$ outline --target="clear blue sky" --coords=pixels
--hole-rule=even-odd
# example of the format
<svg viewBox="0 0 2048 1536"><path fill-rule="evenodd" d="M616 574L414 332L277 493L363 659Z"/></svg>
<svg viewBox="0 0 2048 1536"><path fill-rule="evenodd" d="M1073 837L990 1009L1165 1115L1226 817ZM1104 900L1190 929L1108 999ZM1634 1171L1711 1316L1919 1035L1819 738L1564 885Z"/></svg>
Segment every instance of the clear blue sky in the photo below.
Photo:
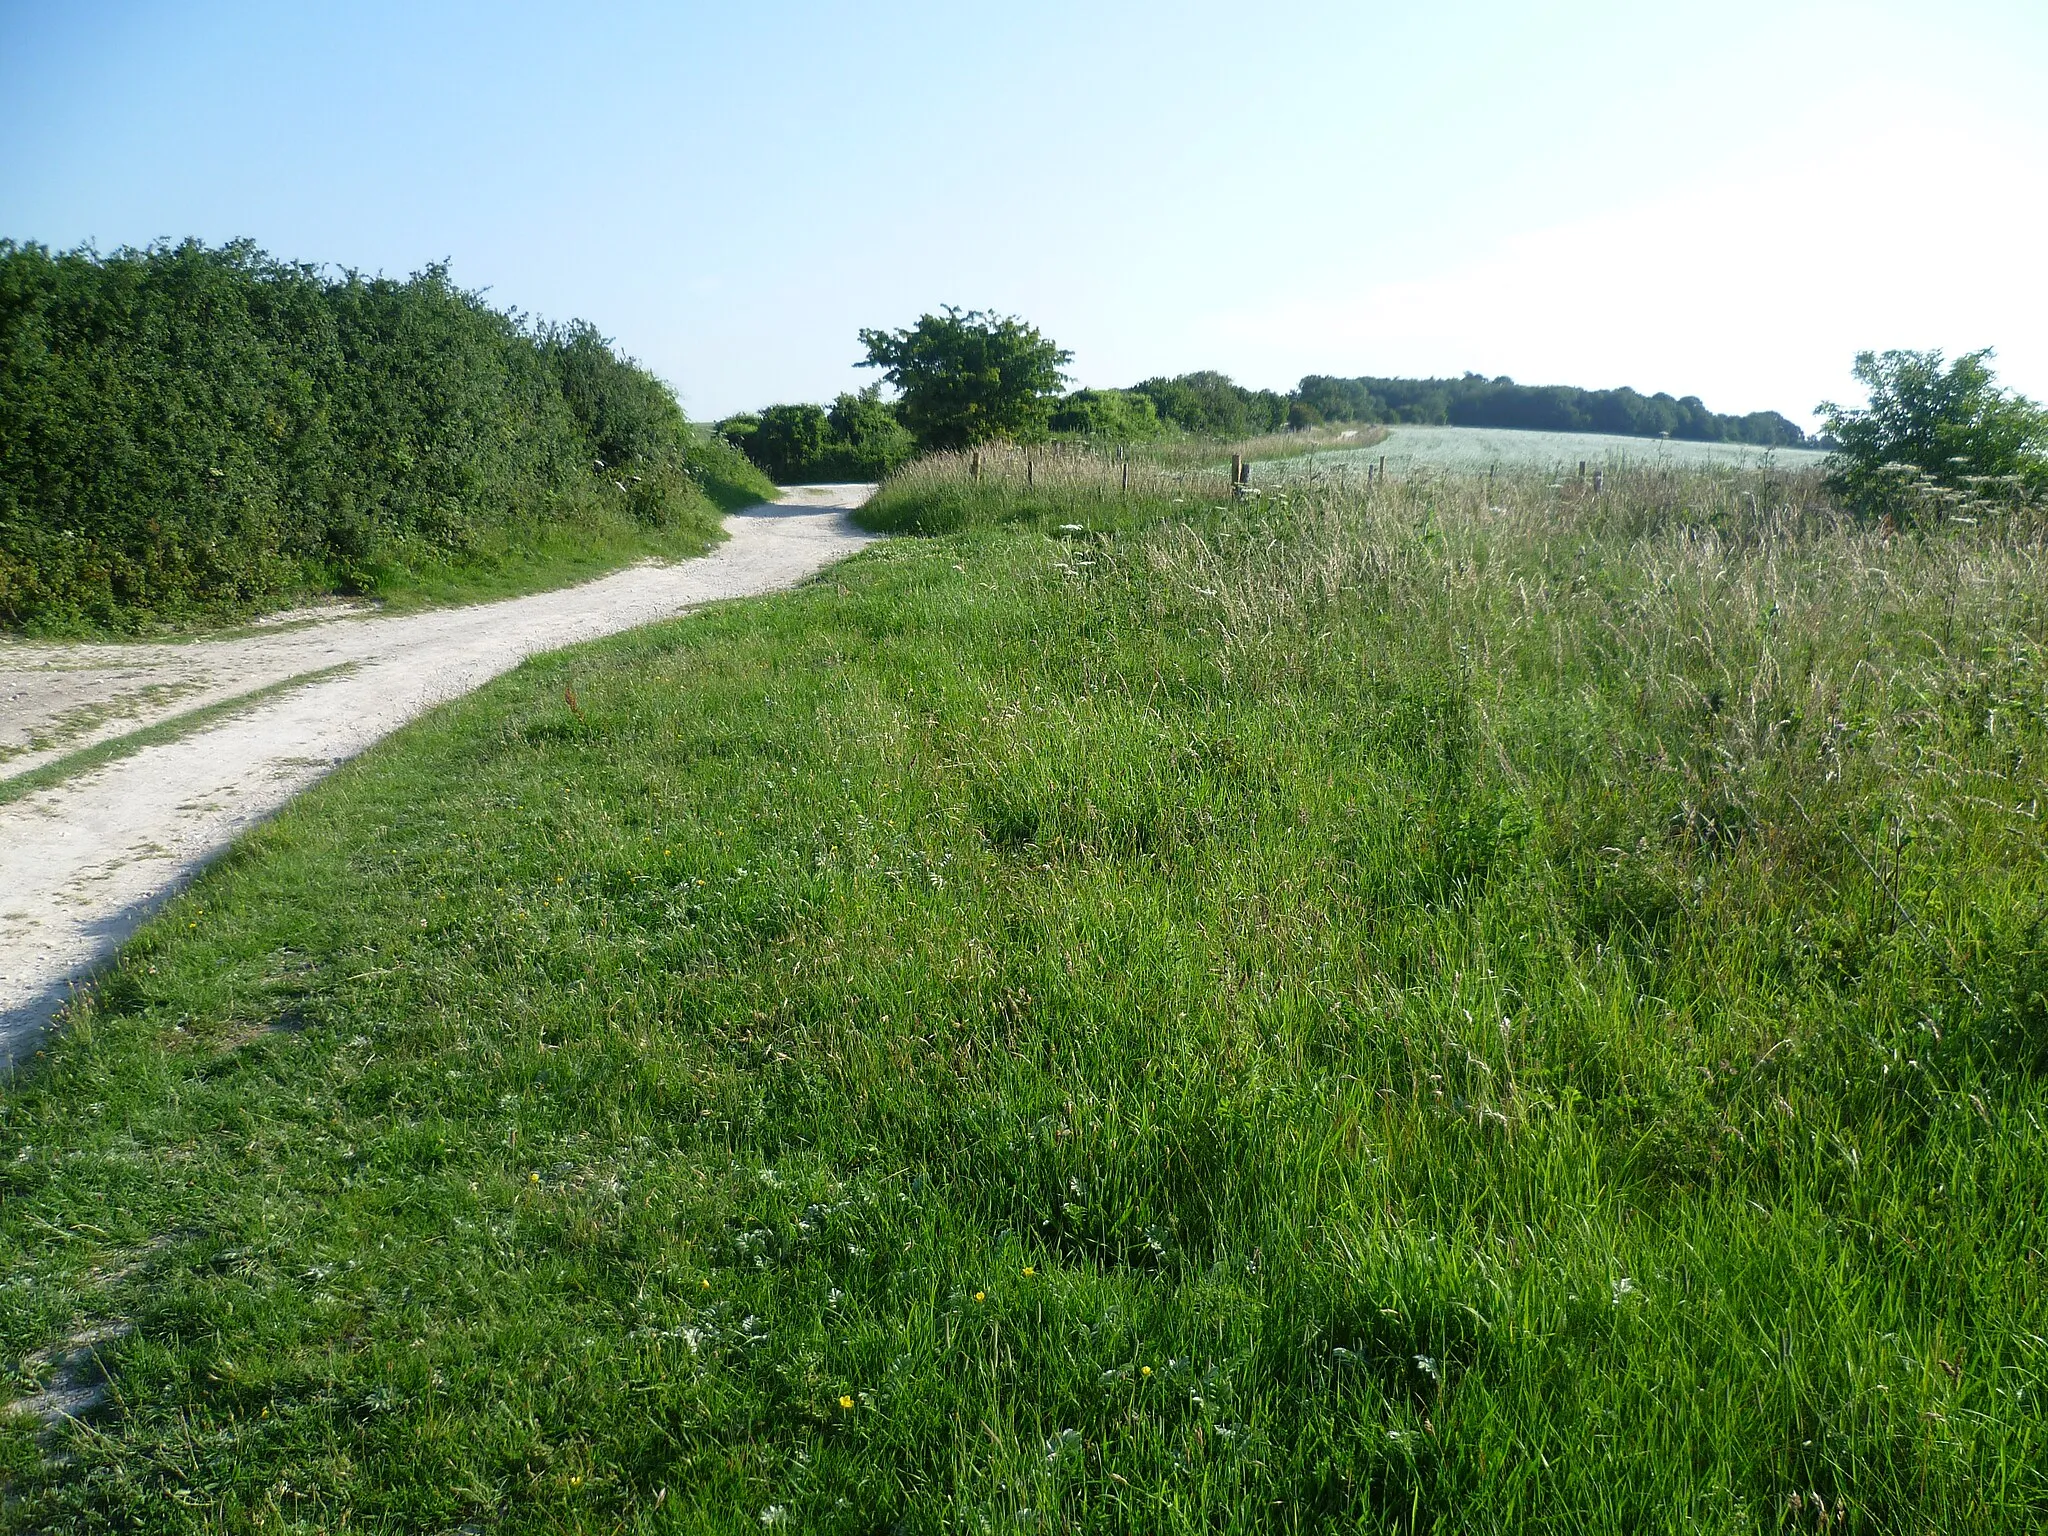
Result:
<svg viewBox="0 0 2048 1536"><path fill-rule="evenodd" d="M54 4L0 2L0 234L62 246L248 235L276 254L399 274L446 256L461 282L548 318L587 317L669 380L698 417L859 385L857 328L902 325L943 302L1022 313L1074 351L1076 381L1104 386L1202 366L1281 388L1305 373L1507 372L1525 380L1696 392L1718 409L1780 408L1802 420L1821 396L1844 394L1857 347L1998 347L2007 381L2048 397L2048 4L2040 0L1925 0L1229 5L1212 3L491 5Z"/></svg>

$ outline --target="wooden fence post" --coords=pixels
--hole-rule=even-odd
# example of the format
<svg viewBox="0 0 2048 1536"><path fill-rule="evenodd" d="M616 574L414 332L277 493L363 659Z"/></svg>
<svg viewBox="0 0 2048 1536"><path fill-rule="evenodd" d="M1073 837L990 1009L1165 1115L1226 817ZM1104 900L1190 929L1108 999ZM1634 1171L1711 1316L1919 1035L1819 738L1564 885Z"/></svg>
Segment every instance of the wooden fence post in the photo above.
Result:
<svg viewBox="0 0 2048 1536"><path fill-rule="evenodd" d="M981 456L978 450L972 454L970 470L971 478L977 481L981 478Z"/></svg>
<svg viewBox="0 0 2048 1536"><path fill-rule="evenodd" d="M1027 489L1033 488L1035 482L1034 477L1034 468L1032 456L1028 450L1026 454Z"/></svg>
<svg viewBox="0 0 2048 1536"><path fill-rule="evenodd" d="M1244 482L1245 460L1242 452L1233 453L1231 472L1231 496L1235 499L1242 495L1241 488Z"/></svg>

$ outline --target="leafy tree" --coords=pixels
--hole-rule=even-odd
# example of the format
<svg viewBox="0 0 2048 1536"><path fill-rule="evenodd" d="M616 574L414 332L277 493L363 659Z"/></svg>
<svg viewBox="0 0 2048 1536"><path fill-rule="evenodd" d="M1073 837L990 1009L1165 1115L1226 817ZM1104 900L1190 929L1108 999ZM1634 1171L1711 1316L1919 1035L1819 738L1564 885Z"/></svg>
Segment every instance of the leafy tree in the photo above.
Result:
<svg viewBox="0 0 2048 1536"><path fill-rule="evenodd" d="M1047 421L1052 433L1118 443L1149 441L1161 436L1162 425L1151 398L1131 391L1082 389L1071 393L1053 407Z"/></svg>
<svg viewBox="0 0 2048 1536"><path fill-rule="evenodd" d="M921 448L949 449L998 438L1029 440L1045 435L1048 399L1064 384L1063 368L1072 356L1023 320L947 306L942 315L925 314L912 329L890 332L864 328L858 336L868 355L860 366L881 368L884 378L901 392L901 419Z"/></svg>
<svg viewBox="0 0 2048 1536"><path fill-rule="evenodd" d="M1817 409L1839 446L1829 463L1831 485L1851 504L1868 512L1902 511L1902 495L1918 485L1977 491L1993 480L2030 492L2048 488L2048 410L1998 387L1988 361L1994 354L1988 349L1962 355L1945 367L1941 351L1862 352L1857 358L1853 375L1869 390L1869 406L1855 410L1824 401Z"/></svg>

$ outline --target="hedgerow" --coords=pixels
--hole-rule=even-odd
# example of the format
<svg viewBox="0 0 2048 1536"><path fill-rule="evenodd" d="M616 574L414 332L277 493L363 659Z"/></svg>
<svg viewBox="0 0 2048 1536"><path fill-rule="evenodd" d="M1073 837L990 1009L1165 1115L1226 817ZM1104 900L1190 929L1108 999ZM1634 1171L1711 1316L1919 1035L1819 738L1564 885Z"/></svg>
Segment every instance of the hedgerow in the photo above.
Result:
<svg viewBox="0 0 2048 1536"><path fill-rule="evenodd" d="M212 248L190 241L104 255L0 240L0 624L21 630L133 630L168 621L246 612L321 593L378 593L396 577L488 560L565 525L615 537L624 528L715 535L714 505L761 495L766 483L729 448L695 438L669 390L583 323L553 327L492 307L435 264L402 281L276 260L246 241Z"/></svg>

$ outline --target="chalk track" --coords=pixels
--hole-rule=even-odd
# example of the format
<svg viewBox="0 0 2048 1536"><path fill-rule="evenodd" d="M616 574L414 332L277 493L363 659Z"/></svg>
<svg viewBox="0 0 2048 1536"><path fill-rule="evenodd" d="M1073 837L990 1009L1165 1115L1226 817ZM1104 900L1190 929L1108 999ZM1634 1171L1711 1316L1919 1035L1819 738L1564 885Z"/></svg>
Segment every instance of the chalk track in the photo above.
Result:
<svg viewBox="0 0 2048 1536"><path fill-rule="evenodd" d="M82 749L223 705L204 725L0 804L0 1073L31 1053L75 985L117 949L155 909L234 839L339 764L432 707L467 693L532 655L677 615L703 603L786 588L871 540L846 517L872 486L792 487L782 501L731 515L727 541L702 558L672 565L642 564L576 587L515 599L393 617L336 606L289 616L228 638L171 644L0 644L0 786Z"/></svg>

